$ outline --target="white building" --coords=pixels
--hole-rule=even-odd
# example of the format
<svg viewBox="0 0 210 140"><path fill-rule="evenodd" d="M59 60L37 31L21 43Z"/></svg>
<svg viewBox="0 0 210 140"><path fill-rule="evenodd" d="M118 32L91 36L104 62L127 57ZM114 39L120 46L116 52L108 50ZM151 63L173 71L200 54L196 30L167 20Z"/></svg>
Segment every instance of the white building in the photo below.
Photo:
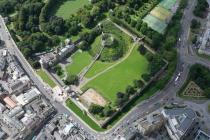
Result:
<svg viewBox="0 0 210 140"><path fill-rule="evenodd" d="M22 105L25 105L29 103L34 100L34 99L39 98L41 93L40 92L37 88L33 88L31 89L25 93L24 94L20 94L20 95L16 97L17 102Z"/></svg>
<svg viewBox="0 0 210 140"><path fill-rule="evenodd" d="M190 139L190 138L193 134L197 132L196 125L197 117L195 113L192 109L188 108L178 108L174 109L164 109L162 112L163 115L166 120L166 122L165 126L169 135L170 136L172 140L177 140Z"/></svg>

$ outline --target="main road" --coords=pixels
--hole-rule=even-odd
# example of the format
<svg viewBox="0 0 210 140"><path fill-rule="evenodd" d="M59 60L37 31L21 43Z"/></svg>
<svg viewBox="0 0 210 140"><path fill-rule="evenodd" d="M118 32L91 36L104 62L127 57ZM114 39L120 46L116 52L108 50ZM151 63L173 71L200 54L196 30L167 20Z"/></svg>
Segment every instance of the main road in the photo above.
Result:
<svg viewBox="0 0 210 140"><path fill-rule="evenodd" d="M121 129L128 128L131 124L131 123L151 112L158 109L163 105L172 102L176 98L176 94L181 87L184 83L187 78L190 66L193 64L198 63L202 64L210 68L210 62L207 60L199 57L194 54L193 51L188 44L187 40L189 33L190 28L190 24L192 17L192 12L194 7L196 3L196 0L191 0L184 12L184 15L181 22L182 26L182 30L180 36L181 41L177 43L178 61L177 67L175 72L173 76L163 90L157 92L154 96L149 99L144 101L135 107L129 112L115 125L111 128L105 132L97 132L93 130L88 126L80 119L78 117L71 113L61 104L54 101L51 96L45 88L44 85L45 85L38 77L36 73L28 62L18 48L16 44L13 40L6 26L2 17L0 17L0 38L4 41L6 46L11 53L16 56L19 61L26 72L34 83L38 88L54 106L57 109L58 113L64 113L72 116L75 122L79 123L82 128L94 137L93 139L108 139L106 140L112 139L118 134ZM177 84L173 83L176 75L181 72L182 74Z"/></svg>

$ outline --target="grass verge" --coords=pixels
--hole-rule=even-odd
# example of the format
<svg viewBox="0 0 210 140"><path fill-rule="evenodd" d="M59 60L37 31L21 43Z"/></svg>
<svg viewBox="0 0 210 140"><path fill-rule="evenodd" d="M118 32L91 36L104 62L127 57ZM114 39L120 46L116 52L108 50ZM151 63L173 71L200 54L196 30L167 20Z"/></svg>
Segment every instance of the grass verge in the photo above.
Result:
<svg viewBox="0 0 210 140"><path fill-rule="evenodd" d="M87 115L74 103L69 99L67 99L66 102L67 107L69 108L78 116L87 124L93 129L97 131L102 131L106 130L104 129L99 126Z"/></svg>
<svg viewBox="0 0 210 140"><path fill-rule="evenodd" d="M46 83L52 88L53 88L57 85L56 84L48 75L44 70L40 69L36 71L38 72L37 73L45 83Z"/></svg>

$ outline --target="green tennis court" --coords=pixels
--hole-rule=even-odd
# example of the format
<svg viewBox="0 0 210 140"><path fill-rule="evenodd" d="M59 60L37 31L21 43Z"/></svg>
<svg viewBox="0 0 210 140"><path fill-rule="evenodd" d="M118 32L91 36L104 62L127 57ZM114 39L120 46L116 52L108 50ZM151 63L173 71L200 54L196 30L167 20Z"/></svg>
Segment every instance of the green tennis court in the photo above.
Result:
<svg viewBox="0 0 210 140"><path fill-rule="evenodd" d="M159 19L158 18L153 16L150 14L148 14L143 20L144 22L148 24L148 26L152 28L154 30L162 34L164 33L165 29L167 26L167 24L163 21Z"/></svg>
<svg viewBox="0 0 210 140"><path fill-rule="evenodd" d="M160 20L167 21L167 19L169 19L172 15L172 13L168 10L160 6L158 6L154 8L150 13L151 15L160 19Z"/></svg>
<svg viewBox="0 0 210 140"><path fill-rule="evenodd" d="M160 2L159 5L159 6L163 6L162 7L167 9L170 10L171 10L174 5L175 5L177 0L164 0Z"/></svg>

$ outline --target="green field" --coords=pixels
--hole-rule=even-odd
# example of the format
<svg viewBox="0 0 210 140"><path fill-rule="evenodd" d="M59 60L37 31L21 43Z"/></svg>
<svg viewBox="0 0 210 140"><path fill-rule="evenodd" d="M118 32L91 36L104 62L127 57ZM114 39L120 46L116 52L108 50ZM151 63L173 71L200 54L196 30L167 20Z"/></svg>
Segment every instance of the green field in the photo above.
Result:
<svg viewBox="0 0 210 140"><path fill-rule="evenodd" d="M76 51L72 57L72 63L66 66L66 70L64 71L66 71L68 75L76 75L80 73L83 69L83 68L87 66L91 63L92 59L91 55L87 52L86 51L80 52L82 51L77 51L77 53Z"/></svg>
<svg viewBox="0 0 210 140"><path fill-rule="evenodd" d="M159 6L161 6L169 10L171 10L171 9L175 4L177 0L164 0L160 2Z"/></svg>
<svg viewBox="0 0 210 140"><path fill-rule="evenodd" d="M113 103L115 102L116 98L116 93L121 91L123 93L128 85L133 85L133 82L136 78L136 80L140 79L142 74L146 73L148 70L148 62L144 56L140 55L140 54L137 49L137 48L138 47L134 48L130 55L129 54L128 58L123 61L119 64L114 67L98 77L94 79L88 83L83 87L83 90L85 90L89 88L93 88L99 92L102 96Z"/></svg>
<svg viewBox="0 0 210 140"><path fill-rule="evenodd" d="M37 70L37 73L45 83L46 83L52 88L53 88L57 85L55 83L48 75L44 70L40 69L41 70Z"/></svg>
<svg viewBox="0 0 210 140"><path fill-rule="evenodd" d="M105 130L103 129L94 122L90 117L83 113L83 111L74 103L69 99L65 101L67 102L66 103L67 107L68 107L78 116L86 123L93 129L97 131L101 131Z"/></svg>
<svg viewBox="0 0 210 140"><path fill-rule="evenodd" d="M163 34L165 30L165 29L167 26L167 24L163 21L159 19L158 18L153 16L150 14L149 14L142 20L147 23L149 27L150 27L154 30L158 32Z"/></svg>
<svg viewBox="0 0 210 140"><path fill-rule="evenodd" d="M70 16L71 15L75 13L81 8L85 5L86 5L90 4L89 0L65 0L58 8L55 14L57 16L65 18L63 19L68 19Z"/></svg>

